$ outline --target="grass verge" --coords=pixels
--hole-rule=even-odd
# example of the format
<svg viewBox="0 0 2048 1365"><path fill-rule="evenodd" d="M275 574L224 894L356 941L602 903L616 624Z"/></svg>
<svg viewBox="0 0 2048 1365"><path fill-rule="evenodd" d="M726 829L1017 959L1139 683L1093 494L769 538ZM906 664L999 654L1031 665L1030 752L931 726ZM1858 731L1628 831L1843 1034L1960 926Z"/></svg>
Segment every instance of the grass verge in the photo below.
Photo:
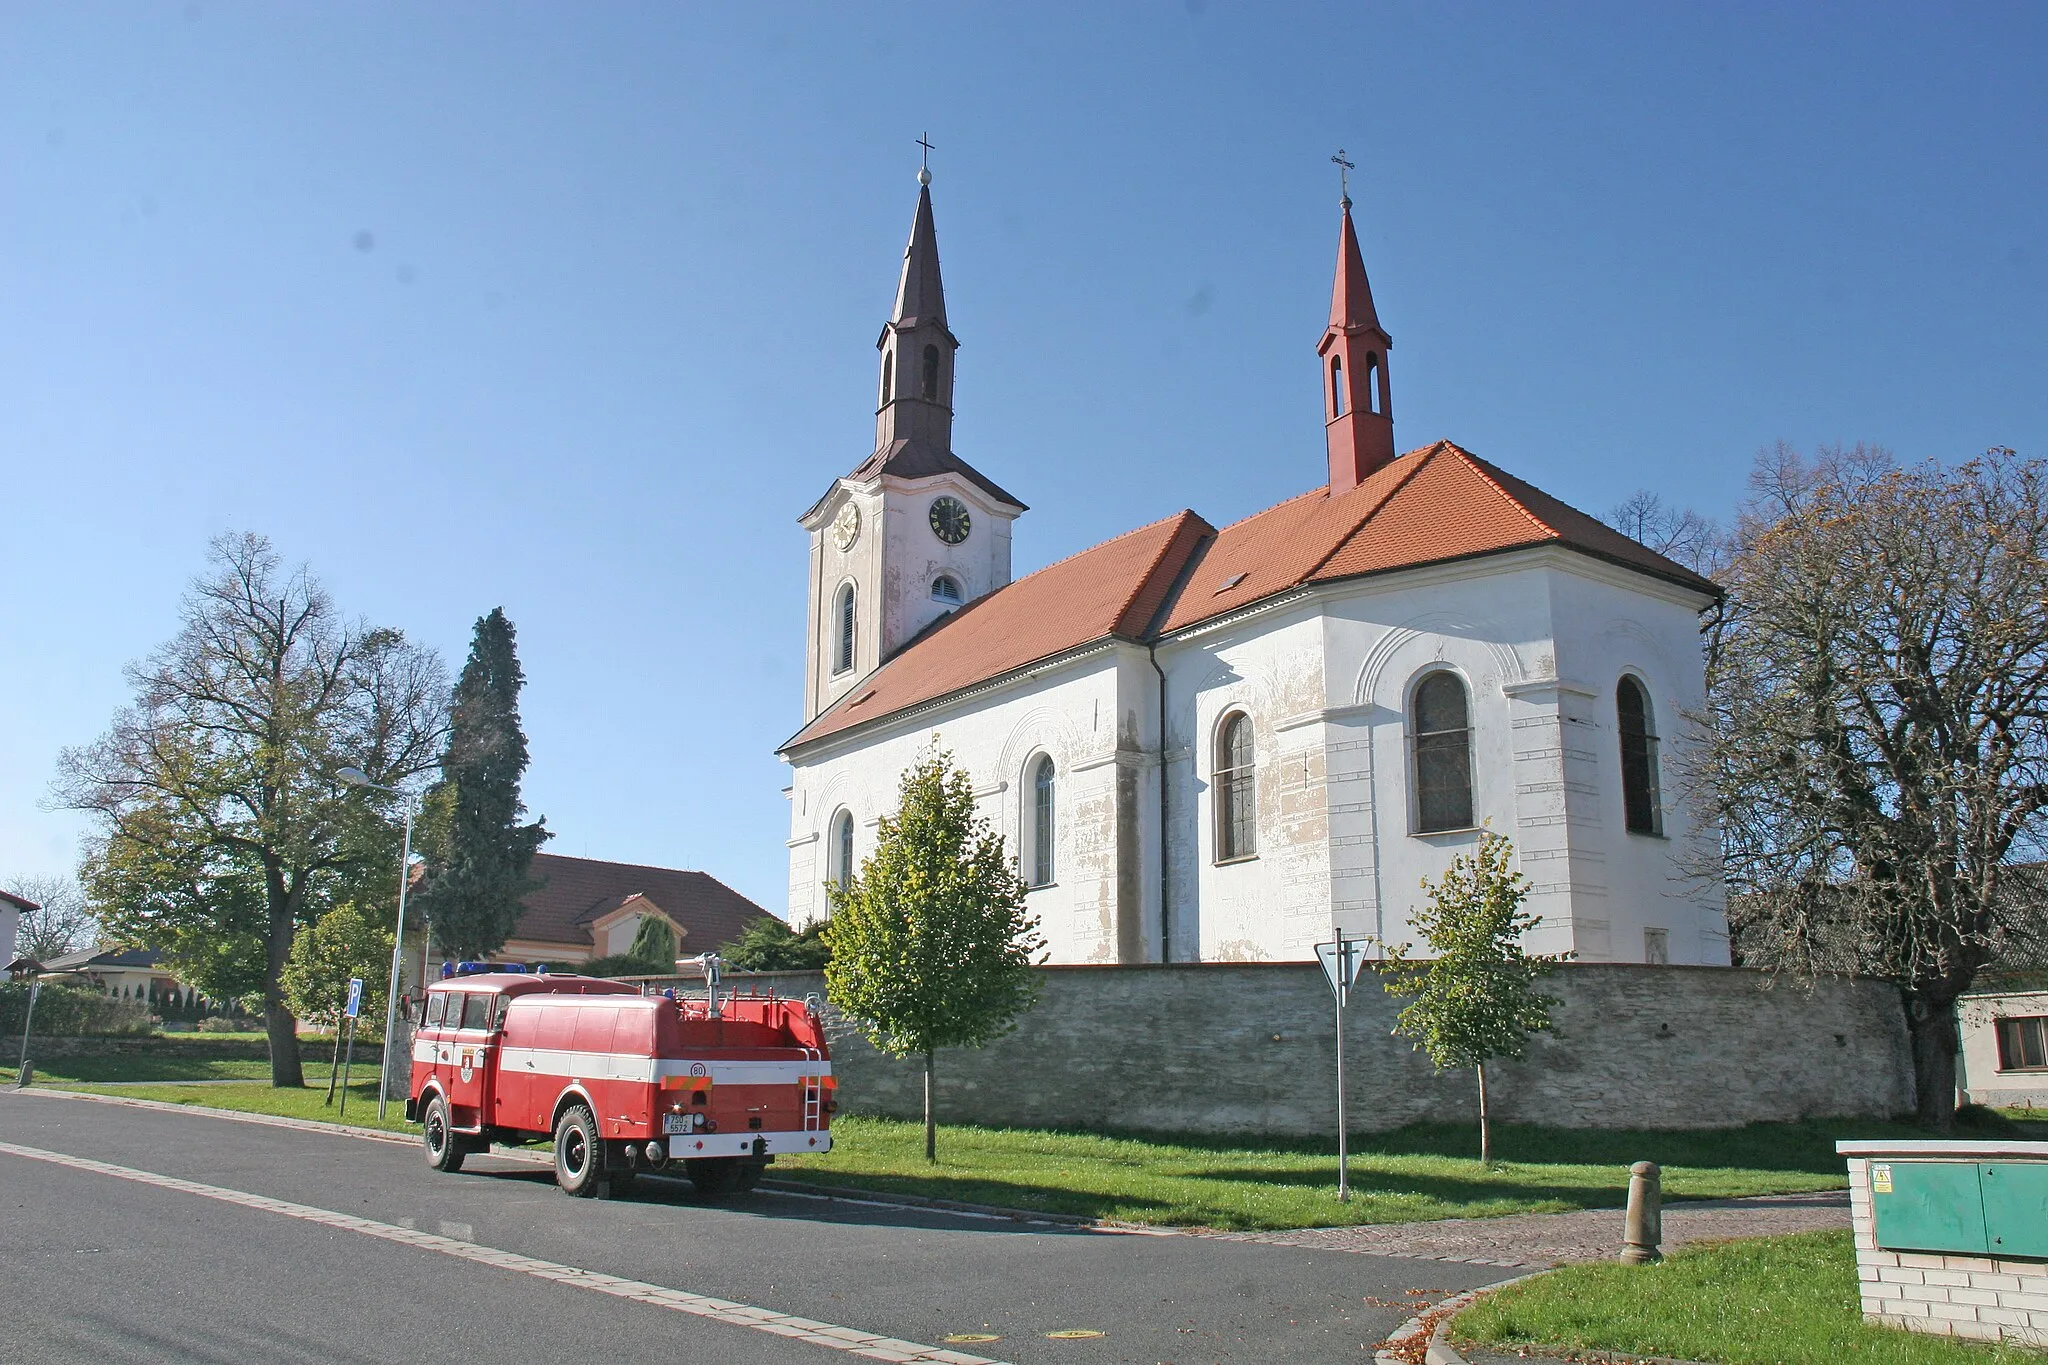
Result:
<svg viewBox="0 0 2048 1365"><path fill-rule="evenodd" d="M37 1080L66 1084L81 1083L103 1084L117 1082L268 1081L271 1066L267 1060L139 1056L61 1056L33 1062ZM332 1068L329 1057L305 1057L301 1066L309 1085L317 1078L323 1088ZM378 1058L372 1051L366 1064L359 1054L352 1071L358 1077L367 1070L374 1077Z"/></svg>
<svg viewBox="0 0 2048 1365"><path fill-rule="evenodd" d="M1568 1266L1488 1296L1456 1318L1452 1338L1493 1348L1537 1347L1550 1350L1592 1350L1671 1357L1720 1365L1971 1365L2041 1365L2048 1355L2020 1347L1977 1344L1868 1325L1862 1322L1851 1235L1845 1230L1709 1244L1681 1250L1660 1266L1630 1267L1609 1263Z"/></svg>
<svg viewBox="0 0 2048 1365"><path fill-rule="evenodd" d="M377 1078L373 1068L367 1081L358 1080L350 1084L346 1116L341 1113L339 1089L333 1106L325 1105L326 1081L300 1089L274 1089L264 1082L241 1085L120 1085L73 1084L63 1088L91 1093L223 1109L402 1132L418 1132L417 1127L403 1120L403 1095L392 1098L383 1121L377 1119Z"/></svg>
<svg viewBox="0 0 2048 1365"><path fill-rule="evenodd" d="M834 1122L835 1148L829 1155L783 1158L775 1168L780 1178L1145 1223L1257 1230L1406 1222L1617 1206L1625 1202L1628 1163L1651 1158L1663 1165L1666 1198L1715 1198L1840 1188L1846 1176L1832 1145L1839 1137L1917 1134L1917 1130L1882 1124L1779 1124L1710 1132L1602 1132L1514 1127L1497 1129L1498 1149L1513 1158L1485 1169L1472 1159L1477 1131L1460 1125L1422 1125L1359 1139L1350 1161L1351 1202L1337 1201L1334 1144L943 1126L936 1165L923 1161L921 1127L916 1123L843 1116Z"/></svg>
<svg viewBox="0 0 2048 1365"><path fill-rule="evenodd" d="M940 1131L938 1164L924 1162L920 1124L844 1115L834 1123L835 1149L827 1155L781 1158L773 1171L778 1178L1138 1223L1260 1231L1616 1207L1625 1202L1628 1164L1648 1158L1663 1166L1666 1199L1703 1199L1841 1188L1846 1176L1833 1142L1846 1137L1922 1136L1918 1130L1884 1123L1824 1122L1755 1125L1730 1130L1620 1132L1505 1126L1496 1129L1497 1148L1513 1159L1484 1168L1471 1158L1477 1131L1463 1125L1424 1125L1358 1138L1350 1163L1352 1201L1337 1201L1334 1144L945 1126ZM338 1108L324 1105L324 1085L289 1091L251 1085L71 1086L112 1094L322 1121L342 1121ZM353 1085L347 1122L410 1132L397 1105L377 1124L374 1073Z"/></svg>

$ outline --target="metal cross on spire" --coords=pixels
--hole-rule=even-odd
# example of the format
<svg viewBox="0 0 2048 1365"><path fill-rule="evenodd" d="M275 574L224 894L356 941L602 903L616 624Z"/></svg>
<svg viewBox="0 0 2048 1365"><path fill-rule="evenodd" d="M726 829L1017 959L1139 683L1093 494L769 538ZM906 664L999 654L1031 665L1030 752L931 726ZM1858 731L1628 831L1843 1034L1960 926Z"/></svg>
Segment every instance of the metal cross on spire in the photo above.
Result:
<svg viewBox="0 0 2048 1365"><path fill-rule="evenodd" d="M1356 168L1355 164L1346 158L1345 150L1340 147L1335 155L1329 159L1340 167L1340 184L1342 196L1342 207L1349 209L1352 204L1348 191L1348 172Z"/></svg>
<svg viewBox="0 0 2048 1365"><path fill-rule="evenodd" d="M922 156L923 160L919 176L920 184L926 185L930 184L929 159L929 153L936 148L928 141L928 133L923 133L917 143L922 149Z"/></svg>

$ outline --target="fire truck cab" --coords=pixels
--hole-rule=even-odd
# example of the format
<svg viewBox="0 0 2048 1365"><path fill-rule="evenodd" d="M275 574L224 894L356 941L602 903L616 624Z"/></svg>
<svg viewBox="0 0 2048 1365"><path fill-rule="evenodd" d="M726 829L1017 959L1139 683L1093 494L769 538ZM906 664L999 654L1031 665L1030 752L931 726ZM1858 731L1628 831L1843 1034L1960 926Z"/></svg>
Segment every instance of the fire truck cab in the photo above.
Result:
<svg viewBox="0 0 2048 1365"><path fill-rule="evenodd" d="M406 1118L420 1123L428 1164L451 1173L491 1145L552 1140L556 1181L569 1195L607 1197L645 1170L684 1174L706 1195L751 1188L778 1153L830 1151L834 1085L826 1042L815 1002L719 993L714 970L707 1000L648 994L628 983L556 973L528 973L474 964L428 986L415 1037Z"/></svg>

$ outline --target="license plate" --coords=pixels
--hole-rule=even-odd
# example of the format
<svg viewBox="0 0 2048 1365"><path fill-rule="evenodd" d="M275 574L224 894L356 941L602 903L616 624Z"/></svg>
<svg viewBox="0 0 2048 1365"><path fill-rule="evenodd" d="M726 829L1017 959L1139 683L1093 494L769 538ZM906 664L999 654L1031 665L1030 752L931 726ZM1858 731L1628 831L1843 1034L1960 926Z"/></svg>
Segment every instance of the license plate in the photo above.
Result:
<svg viewBox="0 0 2048 1365"><path fill-rule="evenodd" d="M689 1115L671 1113L663 1115L662 1132L667 1135L682 1134L690 1131L687 1122Z"/></svg>

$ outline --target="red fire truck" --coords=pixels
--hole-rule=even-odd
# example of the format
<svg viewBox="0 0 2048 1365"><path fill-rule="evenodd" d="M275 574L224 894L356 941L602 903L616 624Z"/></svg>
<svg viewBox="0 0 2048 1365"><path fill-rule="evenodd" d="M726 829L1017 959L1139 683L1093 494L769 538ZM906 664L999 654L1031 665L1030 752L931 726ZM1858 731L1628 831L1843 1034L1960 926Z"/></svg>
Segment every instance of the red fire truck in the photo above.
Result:
<svg viewBox="0 0 2048 1365"><path fill-rule="evenodd" d="M751 1188L778 1153L830 1151L834 1080L816 1001L729 994L720 999L716 962L701 964L710 990L704 999L645 993L631 983L465 962L428 987L416 1037L406 1118L420 1123L429 1165L450 1172L491 1145L553 1140L556 1182L570 1195L606 1197L643 1171L679 1171L706 1195Z"/></svg>

